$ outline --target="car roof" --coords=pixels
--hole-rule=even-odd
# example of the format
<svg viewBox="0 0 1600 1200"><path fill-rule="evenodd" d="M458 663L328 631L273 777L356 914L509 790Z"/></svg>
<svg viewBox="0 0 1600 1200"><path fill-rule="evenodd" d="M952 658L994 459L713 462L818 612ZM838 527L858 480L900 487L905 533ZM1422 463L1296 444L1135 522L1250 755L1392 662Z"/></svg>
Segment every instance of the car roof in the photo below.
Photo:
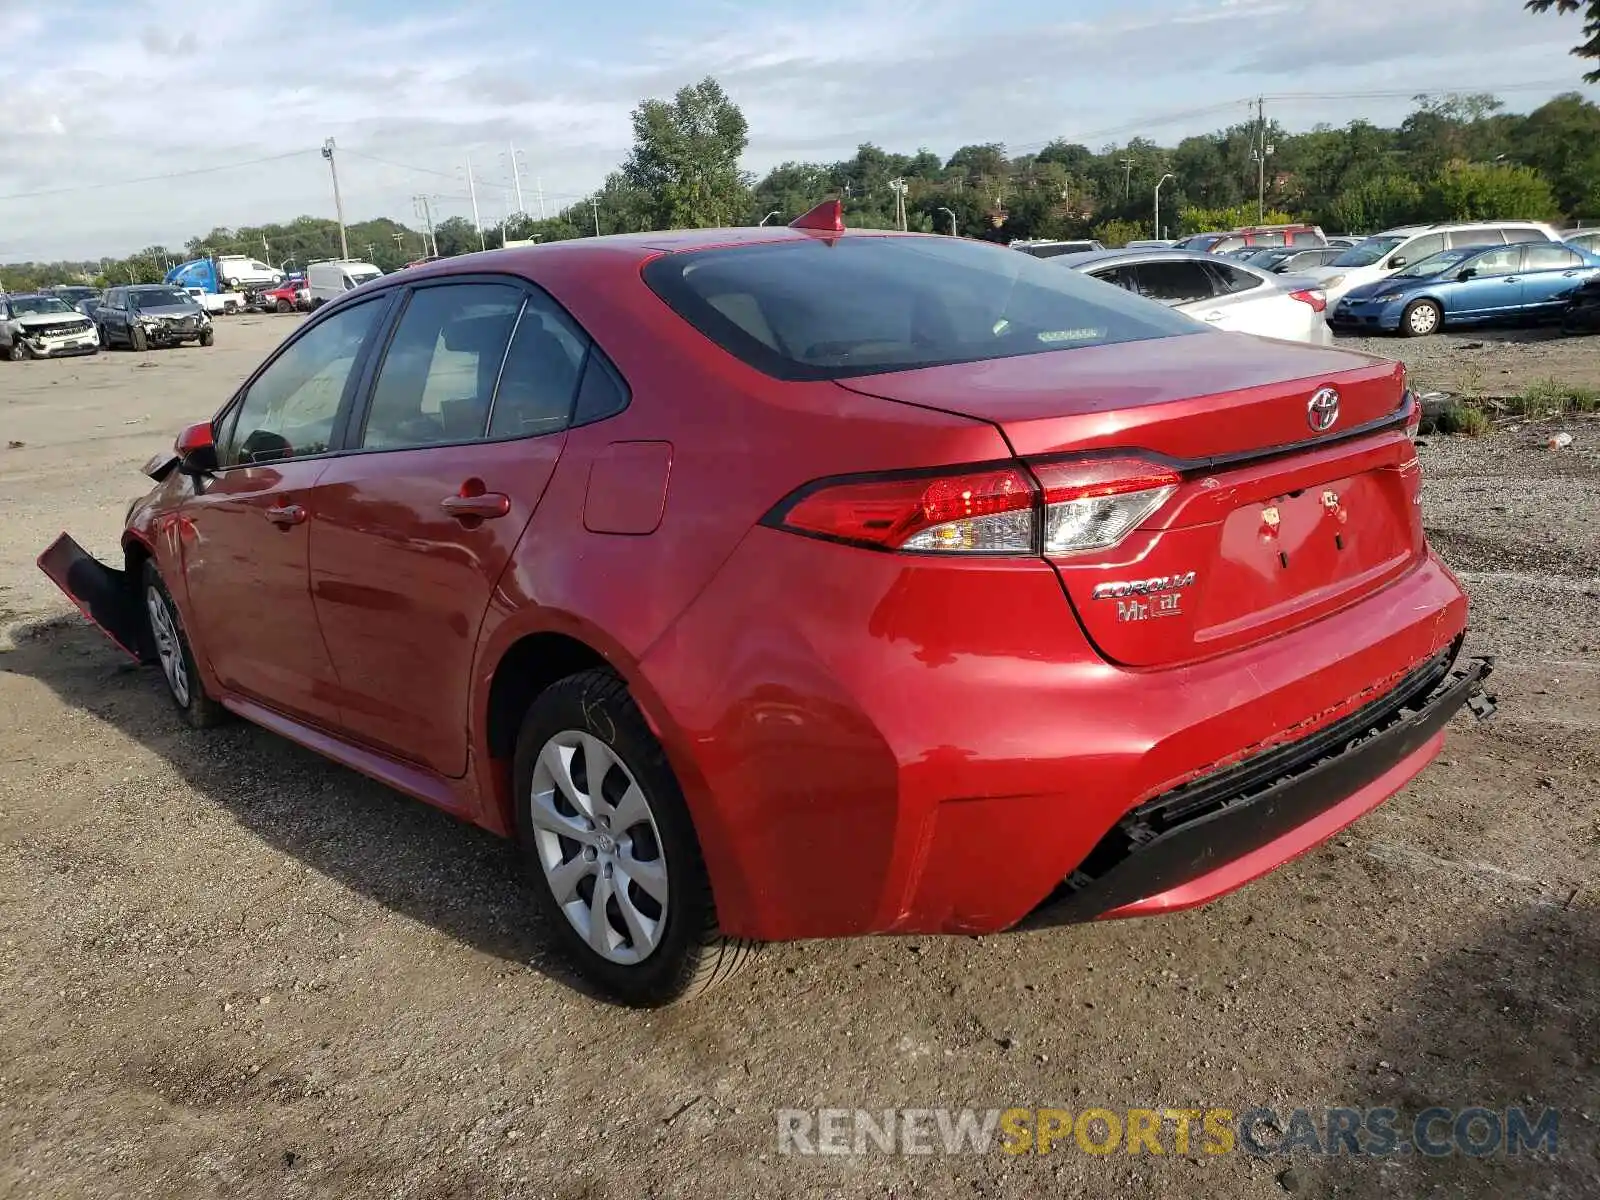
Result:
<svg viewBox="0 0 1600 1200"><path fill-rule="evenodd" d="M1216 263L1218 256L1203 252L1177 249L1148 248L1131 250L1117 249L1083 252L1058 256L1049 261L1075 269L1083 266L1107 262L1190 261Z"/></svg>

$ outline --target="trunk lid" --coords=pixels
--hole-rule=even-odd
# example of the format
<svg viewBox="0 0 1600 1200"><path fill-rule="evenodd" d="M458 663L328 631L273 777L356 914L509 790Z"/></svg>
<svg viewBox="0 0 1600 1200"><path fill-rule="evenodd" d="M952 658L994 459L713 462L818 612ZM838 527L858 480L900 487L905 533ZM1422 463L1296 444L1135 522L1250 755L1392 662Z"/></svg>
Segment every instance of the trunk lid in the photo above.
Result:
<svg viewBox="0 0 1600 1200"><path fill-rule="evenodd" d="M1420 471L1411 442L1395 419L1404 405L1404 372L1399 365L1352 352L1212 333L843 380L857 392L989 420L1000 428L1019 457L1030 459L1114 450L1172 464L1182 476L1169 500L1111 548L1050 556L1089 638L1108 660L1139 668L1173 666L1237 649L1321 618L1376 591L1420 561L1426 550L1420 515ZM1338 411L1329 429L1313 429L1312 398L1329 387L1337 393Z"/></svg>

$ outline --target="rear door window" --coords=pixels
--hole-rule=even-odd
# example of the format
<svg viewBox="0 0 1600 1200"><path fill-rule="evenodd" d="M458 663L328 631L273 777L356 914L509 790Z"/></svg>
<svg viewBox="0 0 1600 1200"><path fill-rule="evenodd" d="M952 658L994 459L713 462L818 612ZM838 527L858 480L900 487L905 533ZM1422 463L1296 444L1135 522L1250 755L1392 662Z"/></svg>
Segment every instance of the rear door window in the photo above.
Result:
<svg viewBox="0 0 1600 1200"><path fill-rule="evenodd" d="M1582 266L1582 260L1578 254L1561 245L1547 243L1545 244L1527 244L1524 250L1524 270L1531 271L1565 270Z"/></svg>
<svg viewBox="0 0 1600 1200"><path fill-rule="evenodd" d="M1464 230L1456 230L1449 233L1450 248L1459 248L1499 244L1504 244L1505 239L1499 230L1488 228L1476 228Z"/></svg>
<svg viewBox="0 0 1600 1200"><path fill-rule="evenodd" d="M1169 305L1175 305L1210 298L1217 294L1218 286L1209 268L1212 264L1196 261L1159 261L1136 264L1133 268L1141 295Z"/></svg>
<svg viewBox="0 0 1600 1200"><path fill-rule="evenodd" d="M1322 244L1322 239L1314 231L1299 231L1292 234L1291 245L1296 246L1318 246Z"/></svg>
<svg viewBox="0 0 1600 1200"><path fill-rule="evenodd" d="M1252 235L1250 241L1252 245L1259 247L1270 247L1283 246L1285 242L1285 234L1276 230L1267 232L1259 232Z"/></svg>
<svg viewBox="0 0 1600 1200"><path fill-rule="evenodd" d="M1505 227L1499 230L1507 243L1515 244L1534 243L1548 243L1549 239L1540 231L1532 228L1524 227Z"/></svg>
<svg viewBox="0 0 1600 1200"><path fill-rule="evenodd" d="M679 315L721 347L753 367L780 379L831 379L1204 332L1187 319L1095 283L1081 272L1002 247L955 239L847 235L839 238L807 237L777 242L661 255L644 267L644 281Z"/></svg>
<svg viewBox="0 0 1600 1200"><path fill-rule="evenodd" d="M1403 245L1396 253L1395 257L1404 259L1406 265L1414 264L1446 249L1444 234L1431 234L1415 238ZM1390 265L1396 265L1392 260Z"/></svg>

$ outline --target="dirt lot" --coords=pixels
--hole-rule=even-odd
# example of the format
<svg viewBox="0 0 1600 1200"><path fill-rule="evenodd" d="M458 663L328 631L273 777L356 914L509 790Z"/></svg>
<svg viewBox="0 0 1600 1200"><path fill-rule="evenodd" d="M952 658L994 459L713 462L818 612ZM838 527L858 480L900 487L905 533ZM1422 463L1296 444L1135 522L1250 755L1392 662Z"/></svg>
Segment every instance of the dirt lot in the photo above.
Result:
<svg viewBox="0 0 1600 1200"><path fill-rule="evenodd" d="M110 552L126 501L142 490L136 464L219 403L295 318L251 317L223 322L215 348L0 366L0 1077L0 1196L131 1197L1147 1196L1593 1196L1600 1193L1600 539L1600 423L1577 425L1572 449L1552 454L1535 431L1427 445L1427 525L1474 592L1473 651L1498 653L1499 717L1482 728L1460 717L1444 757L1414 785L1321 850L1211 908L1164 920L978 939L895 939L773 947L724 991L683 1009L644 1016L596 1004L550 963L504 845L247 725L199 734L179 726L153 673L134 669L78 619L31 564L59 528ZM1089 1156L1068 1141L1047 1155L797 1157L778 1154L775 1110L818 1107L1305 1108L1388 1105L1411 1115L1431 1105L1560 1108L1558 1156L1369 1159L1188 1154ZM1427 355L1476 355L1536 377L1600 367L1596 340L1491 353L1454 347L1484 337L1430 342Z"/></svg>

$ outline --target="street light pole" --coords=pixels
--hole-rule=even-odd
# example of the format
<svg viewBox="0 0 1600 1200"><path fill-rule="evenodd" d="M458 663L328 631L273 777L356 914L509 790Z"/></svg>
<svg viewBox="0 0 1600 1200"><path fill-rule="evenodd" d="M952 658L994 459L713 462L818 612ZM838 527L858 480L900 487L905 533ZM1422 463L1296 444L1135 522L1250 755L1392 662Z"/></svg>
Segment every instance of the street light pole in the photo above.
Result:
<svg viewBox="0 0 1600 1200"><path fill-rule="evenodd" d="M1175 176L1169 173L1162 176L1155 188L1154 197L1154 237L1157 241L1162 239L1162 232L1160 214L1160 198L1162 186L1169 180L1175 180Z"/></svg>
<svg viewBox="0 0 1600 1200"><path fill-rule="evenodd" d="M763 227L772 217L781 216L781 210L773 210L765 215L758 223L758 227Z"/></svg>
<svg viewBox="0 0 1600 1200"><path fill-rule="evenodd" d="M950 235L954 237L958 236L957 229L957 217L953 210L947 207L940 207L936 210L949 216L951 224L951 231Z"/></svg>

